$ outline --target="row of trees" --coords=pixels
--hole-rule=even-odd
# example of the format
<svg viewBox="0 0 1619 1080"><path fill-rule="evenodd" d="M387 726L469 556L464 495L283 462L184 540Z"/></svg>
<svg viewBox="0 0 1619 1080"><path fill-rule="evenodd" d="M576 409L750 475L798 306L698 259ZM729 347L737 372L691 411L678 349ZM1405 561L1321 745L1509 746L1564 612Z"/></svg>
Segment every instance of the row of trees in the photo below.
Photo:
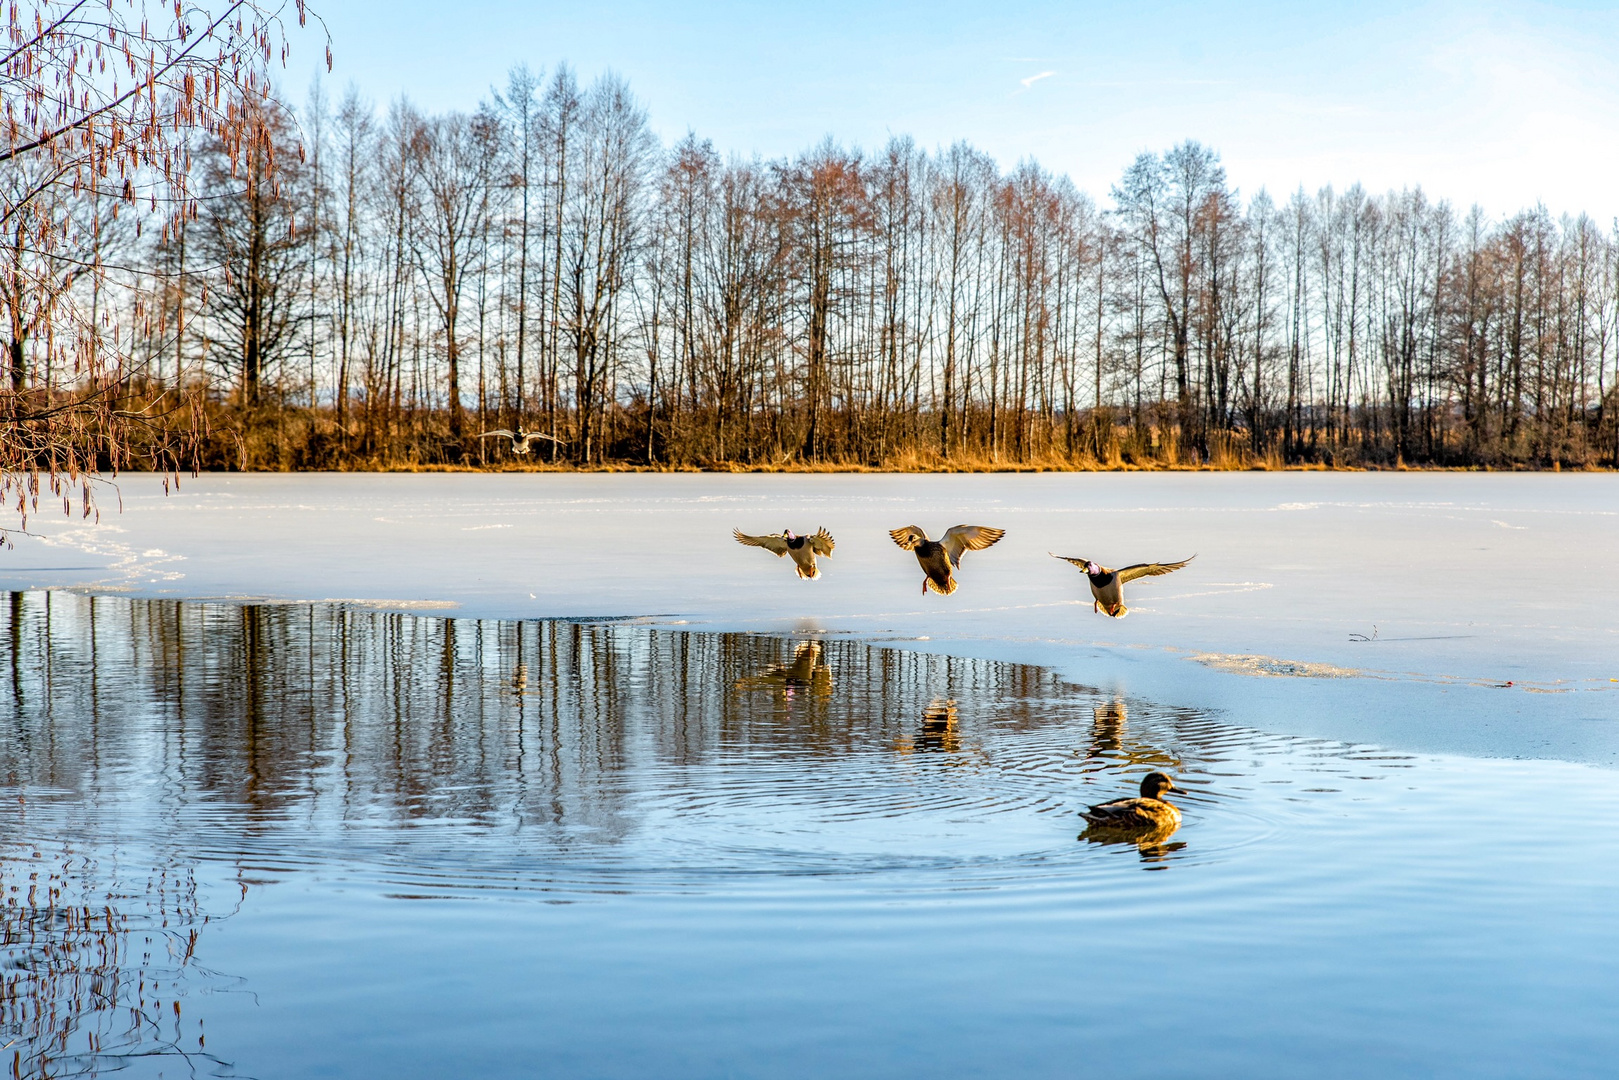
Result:
<svg viewBox="0 0 1619 1080"><path fill-rule="evenodd" d="M379 115L354 89L334 104L317 88L298 115L266 102L258 142L198 139L186 160L199 194L194 212L159 230L80 201L79 261L113 269L95 279L94 321L125 344L146 394L202 387L217 418L210 463L289 467L488 461L507 452L479 434L495 426L546 430L567 441L546 454L579 464L915 464L1264 463L1619 464L1619 230L1533 208L1499 221L1430 201L1420 190L1240 196L1210 149L1191 142L1136 158L1101 204L1031 161L1007 172L965 143L930 153L901 137L868 154L827 141L789 160L726 157L694 134L662 147L625 82L610 75L582 87L565 67L542 79L521 68L473 114L424 115L401 100ZM59 383L49 352L12 335L13 386Z"/></svg>

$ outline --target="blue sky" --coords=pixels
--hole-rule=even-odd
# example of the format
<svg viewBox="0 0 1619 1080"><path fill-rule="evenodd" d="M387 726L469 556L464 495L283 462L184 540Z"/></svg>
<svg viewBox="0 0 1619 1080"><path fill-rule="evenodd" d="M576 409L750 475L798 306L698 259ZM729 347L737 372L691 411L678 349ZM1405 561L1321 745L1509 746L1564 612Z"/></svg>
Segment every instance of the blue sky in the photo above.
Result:
<svg viewBox="0 0 1619 1080"><path fill-rule="evenodd" d="M1009 166L1030 156L1100 198L1136 153L1193 137L1219 150L1233 183L1245 193L1361 183L1375 190L1419 183L1432 195L1501 215L1542 200L1554 213L1588 211L1606 224L1619 214L1619 3L1053 3L589 3L387 0L314 0L332 34L336 63L327 88L335 94L351 80L379 105L402 93L426 109L471 109L518 61L546 71L565 60L586 80L609 68L627 77L666 142L693 130L724 152L772 157L804 149L827 136L872 150L893 134L910 134L928 148L965 138ZM319 66L320 39L298 34L284 82L297 100Z"/></svg>

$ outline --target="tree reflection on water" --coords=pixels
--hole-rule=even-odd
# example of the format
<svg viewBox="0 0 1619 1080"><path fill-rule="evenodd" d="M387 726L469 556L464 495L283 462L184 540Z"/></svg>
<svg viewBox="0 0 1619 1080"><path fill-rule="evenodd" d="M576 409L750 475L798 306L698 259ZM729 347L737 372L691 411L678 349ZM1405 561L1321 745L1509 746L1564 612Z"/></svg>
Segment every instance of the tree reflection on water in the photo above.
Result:
<svg viewBox="0 0 1619 1080"><path fill-rule="evenodd" d="M51 854L14 848L0 864L0 886L6 898L0 909L0 1020L12 1076L90 1076L170 1059L177 1066L224 1075L230 1065L208 1053L201 1016L187 1016L181 1003L203 986L220 980L194 962L198 939L209 918L202 914L192 870L184 866L158 866L127 881L128 868L111 869L65 845Z"/></svg>
<svg viewBox="0 0 1619 1080"><path fill-rule="evenodd" d="M10 724L0 728L1 820L17 844L2 864L0 1016L16 1076L84 1074L182 1055L192 1070L227 1071L182 1003L222 979L196 960L209 923L232 914L253 883L350 856L344 845L359 836L433 846L422 861L463 859L489 836L520 837L523 874L544 875L548 851L625 848L656 806L670 822L729 812L731 825L790 811L822 823L950 806L952 815L1072 809L1146 767L1177 769L1200 746L1215 754L1221 730L1193 711L1154 710L1135 732L1127 703L1032 667L895 650L837 639L798 641L751 635L693 633L611 623L437 619L327 605L236 605L93 598L61 593L13 593L3 611ZM769 764L768 781L722 787L748 771L713 765ZM1139 843L1143 859L1166 859L1182 844ZM903 807L893 793L899 768L908 769ZM990 795L961 796L966 783L985 785ZM927 797L915 784L957 787Z"/></svg>

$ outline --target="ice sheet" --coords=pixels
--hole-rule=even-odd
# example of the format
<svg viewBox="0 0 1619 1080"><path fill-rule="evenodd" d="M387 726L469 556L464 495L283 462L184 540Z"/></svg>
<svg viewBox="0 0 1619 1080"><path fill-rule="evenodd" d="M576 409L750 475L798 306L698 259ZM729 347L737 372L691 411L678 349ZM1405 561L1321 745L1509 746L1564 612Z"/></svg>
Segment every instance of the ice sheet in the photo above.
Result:
<svg viewBox="0 0 1619 1080"><path fill-rule="evenodd" d="M168 497L151 477L122 477L98 524L41 516L0 561L0 585L185 598L346 601L432 613L509 618L633 617L694 628L840 634L913 648L1044 664L1081 683L1224 711L1249 726L1408 748L1619 763L1619 476L1602 474L1174 473L1167 474L783 475L336 474L218 475L187 480ZM913 523L936 535L959 522L1005 527L1008 536L994 548L965 556L955 596L924 595L915 558L891 544L886 530ZM1047 551L1117 564L1198 556L1184 571L1128 585L1129 617L1116 621L1093 612L1082 574ZM734 543L729 532L811 531L824 525L838 540L818 582L797 580L790 562Z"/></svg>

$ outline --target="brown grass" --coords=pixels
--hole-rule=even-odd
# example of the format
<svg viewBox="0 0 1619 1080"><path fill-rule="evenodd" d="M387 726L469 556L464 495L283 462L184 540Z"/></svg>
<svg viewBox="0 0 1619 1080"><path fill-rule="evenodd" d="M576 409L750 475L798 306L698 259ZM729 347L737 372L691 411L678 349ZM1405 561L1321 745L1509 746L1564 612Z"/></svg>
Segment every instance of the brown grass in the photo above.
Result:
<svg viewBox="0 0 1619 1080"><path fill-rule="evenodd" d="M1240 464L1139 462L1090 462L1053 464L1030 462L894 461L878 465L834 462L772 464L735 462L648 465L618 462L589 464L504 461L487 464L400 463L392 464L350 463L334 469L307 469L261 467L238 470L251 473L286 473L308 471L383 473L722 474L943 474L1125 473L1310 472L1330 473L1403 472L1443 473L1578 472L1609 473L1615 469L1595 465L1566 469L1536 469L1520 465L1498 466L1470 466L1348 464L1336 465L1323 462L1283 463L1273 454Z"/></svg>
<svg viewBox="0 0 1619 1080"><path fill-rule="evenodd" d="M586 463L515 457L502 441L450 440L444 417L429 413L399 417L372 430L357 421L339 427L328 412L272 405L240 410L215 402L199 455L187 463L200 471L278 472L329 471L342 472L839 473L933 474L948 473L1308 471L1536 471L1536 464L1508 459L1488 464L1431 464L1384 458L1375 446L1347 443L1284 450L1281 438L1272 438L1256 453L1249 432L1209 431L1196 443L1183 439L1171 410L1149 410L1136 419L1124 413L1089 416L1075 432L1032 430L1021 455L985 446L981 430L946 456L931 438L920 443L887 442L888 449L837 453L809 462L794 454L764 454L765 460L713 460L688 443L682 452L660 445L659 452L674 454L678 460L647 465L635 460L646 450L628 437L609 445L607 459ZM1551 471L1614 471L1594 464L1595 454L1588 454L1585 463L1567 460L1542 466Z"/></svg>

